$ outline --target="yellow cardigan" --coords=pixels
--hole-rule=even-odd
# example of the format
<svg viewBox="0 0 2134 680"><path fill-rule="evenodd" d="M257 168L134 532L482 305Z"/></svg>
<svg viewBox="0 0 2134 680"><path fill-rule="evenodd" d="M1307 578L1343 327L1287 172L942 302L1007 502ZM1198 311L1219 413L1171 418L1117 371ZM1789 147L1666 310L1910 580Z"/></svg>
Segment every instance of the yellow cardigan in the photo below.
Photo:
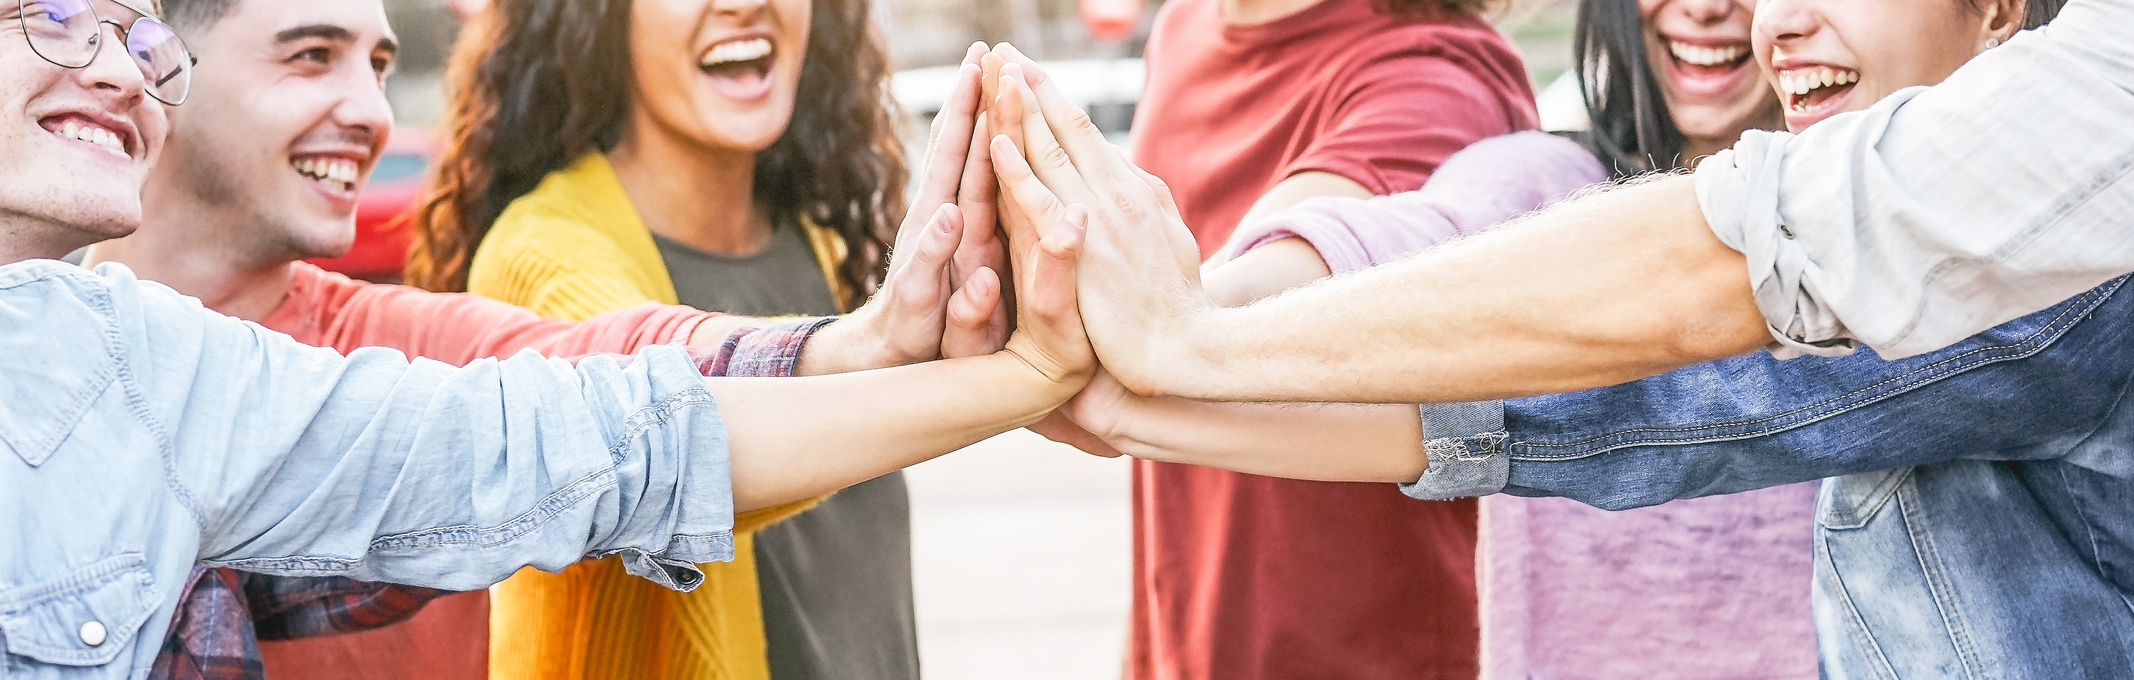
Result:
<svg viewBox="0 0 2134 680"><path fill-rule="evenodd" d="M600 680L627 678L687 680L767 680L769 674L751 532L802 511L820 498L737 515L735 561L703 566L707 578L697 590L683 595L625 573L617 558L581 562L556 575L528 568L495 587L492 600L490 680ZM536 189L507 206L477 250L469 272L469 292L524 306L544 316L579 320L650 301L677 305L677 294L653 238L604 155L595 152L548 176ZM843 242L825 228L803 225L836 300L853 299L835 272L844 257Z"/></svg>

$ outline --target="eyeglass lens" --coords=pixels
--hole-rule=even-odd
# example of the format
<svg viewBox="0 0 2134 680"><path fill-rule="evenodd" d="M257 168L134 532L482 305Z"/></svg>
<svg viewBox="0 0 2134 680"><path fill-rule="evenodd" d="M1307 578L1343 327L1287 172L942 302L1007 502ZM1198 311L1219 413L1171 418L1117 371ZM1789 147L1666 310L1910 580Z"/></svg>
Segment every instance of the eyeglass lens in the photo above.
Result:
<svg viewBox="0 0 2134 680"><path fill-rule="evenodd" d="M102 41L101 23L88 0L18 0L22 28L33 49L43 58L64 68L83 68L95 59ZM157 20L143 16L123 31L128 54L142 71L148 92L164 103L175 105L183 102L189 93L192 59L189 51L173 29Z"/></svg>

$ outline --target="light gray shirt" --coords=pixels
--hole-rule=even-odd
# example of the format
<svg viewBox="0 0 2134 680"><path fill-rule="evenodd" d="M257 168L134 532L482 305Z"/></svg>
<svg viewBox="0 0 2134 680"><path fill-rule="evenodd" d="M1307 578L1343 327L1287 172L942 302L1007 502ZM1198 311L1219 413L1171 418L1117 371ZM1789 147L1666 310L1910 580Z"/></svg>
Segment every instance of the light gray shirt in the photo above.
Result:
<svg viewBox="0 0 2134 680"><path fill-rule="evenodd" d="M196 563L287 576L345 576L458 590L486 587L529 565L553 571L588 557L619 555L630 572L682 591L701 583L700 563L733 558L733 511L725 426L696 364L678 346L653 346L626 365L604 356L573 364L529 354L457 368L374 347L340 355L220 314L112 263L90 272L54 260L0 265L0 677L39 680L145 677L173 620L186 576Z"/></svg>
<svg viewBox="0 0 2134 680"><path fill-rule="evenodd" d="M2134 0L2072 0L2054 22L1985 52L1937 86L1900 90L1869 110L1833 117L1800 134L1749 132L1736 147L1706 160L1695 173L1700 203L1718 238L1746 256L1755 297L1774 338L1774 355L1843 354L1864 343L1887 360L1925 353L2064 300L2134 270Z"/></svg>

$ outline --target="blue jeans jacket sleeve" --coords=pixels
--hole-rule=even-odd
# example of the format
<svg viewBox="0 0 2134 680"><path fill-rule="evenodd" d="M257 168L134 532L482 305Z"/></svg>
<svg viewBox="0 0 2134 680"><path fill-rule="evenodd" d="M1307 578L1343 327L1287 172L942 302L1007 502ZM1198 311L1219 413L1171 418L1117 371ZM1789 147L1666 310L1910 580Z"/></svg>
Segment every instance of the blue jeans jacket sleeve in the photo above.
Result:
<svg viewBox="0 0 2134 680"><path fill-rule="evenodd" d="M701 581L696 563L731 559L732 505L725 433L719 412L694 365L679 347L652 347L626 366L607 356L575 365L530 354L456 368L376 348L342 357L237 320L204 312L195 301L107 269L126 366L137 382L149 420L171 443L170 486L203 526L200 554L208 563L282 575L339 575L460 590L486 587L526 565L555 570L589 556L621 555L632 572L684 590Z"/></svg>
<svg viewBox="0 0 2134 680"><path fill-rule="evenodd" d="M2128 386L2134 360L2125 343L2134 335L2134 304L2121 289L2124 277L2036 314L2005 324L1939 352L1888 362L1869 355L1779 361L1764 353L1701 364L1624 385L1494 403L1423 407L1431 469L1419 482L1402 487L1411 496L1429 499L1496 493L1568 497L1611 510L1644 506L1681 498L1728 493L1827 477L1959 459L2014 460L2060 457L2098 427Z"/></svg>

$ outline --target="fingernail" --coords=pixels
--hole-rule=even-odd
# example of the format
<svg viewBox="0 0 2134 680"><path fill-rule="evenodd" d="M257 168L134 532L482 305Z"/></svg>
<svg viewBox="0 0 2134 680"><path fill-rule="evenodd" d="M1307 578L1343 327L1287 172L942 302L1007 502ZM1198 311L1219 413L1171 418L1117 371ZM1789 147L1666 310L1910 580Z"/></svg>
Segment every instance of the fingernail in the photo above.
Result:
<svg viewBox="0 0 2134 680"><path fill-rule="evenodd" d="M955 209L955 205L951 203L946 203L937 209L935 218L936 228L938 232L945 234L951 232L950 215L951 211Z"/></svg>

